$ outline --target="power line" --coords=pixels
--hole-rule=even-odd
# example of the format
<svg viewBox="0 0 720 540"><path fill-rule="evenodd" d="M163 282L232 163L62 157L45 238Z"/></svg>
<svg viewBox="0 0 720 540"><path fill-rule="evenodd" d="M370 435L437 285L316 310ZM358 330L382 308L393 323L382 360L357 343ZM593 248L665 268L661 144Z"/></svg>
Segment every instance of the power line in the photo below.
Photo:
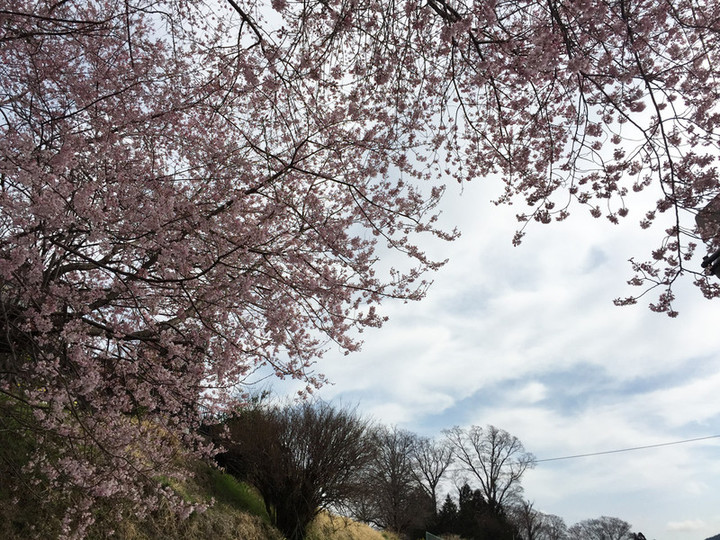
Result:
<svg viewBox="0 0 720 540"><path fill-rule="evenodd" d="M612 450L589 453L542 459L535 460L536 463L555 461L602 455L640 450L682 444L717 438L720 438L720 434L709 436L662 443Z"/></svg>

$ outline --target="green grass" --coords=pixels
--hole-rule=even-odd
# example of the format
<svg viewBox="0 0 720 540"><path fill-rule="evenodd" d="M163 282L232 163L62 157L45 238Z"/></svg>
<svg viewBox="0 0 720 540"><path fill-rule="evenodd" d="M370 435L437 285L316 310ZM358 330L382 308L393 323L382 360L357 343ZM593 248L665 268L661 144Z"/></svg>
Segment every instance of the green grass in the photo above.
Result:
<svg viewBox="0 0 720 540"><path fill-rule="evenodd" d="M211 489L213 495L218 502L227 504L235 508L247 511L249 513L259 517L266 523L270 523L270 518L267 513L263 500L254 488L244 483L237 480L232 476L212 468L210 471Z"/></svg>
<svg viewBox="0 0 720 540"><path fill-rule="evenodd" d="M233 477L202 462L194 462L188 465L194 476L182 482L167 483L188 502L205 504L209 507L203 512L194 512L187 520L181 520L168 508L161 508L146 519L138 520L130 517L122 522L115 530L114 538L126 540L152 540L159 538L170 540L237 540L283 540L282 535L271 525L261 497L251 486L238 481ZM97 532L97 538L110 538L107 533L108 527L100 527Z"/></svg>
<svg viewBox="0 0 720 540"><path fill-rule="evenodd" d="M195 512L183 521L165 504L142 520L133 515L132 507L120 501L105 501L96 512L97 522L89 531L88 538L94 540L116 539L129 540L153 540L160 538L167 540L283 540L281 533L272 526L262 498L254 488L201 461L190 461L182 465L192 474L183 482L158 477L158 482L169 486L187 502L209 505L205 512ZM38 483L30 483L25 473L21 472L36 444L33 431L21 429L23 409L0 398L0 539L5 540L23 540L57 538L67 500L56 497L40 477ZM397 540L397 538L344 518L321 513L309 529L308 540ZM112 518L113 513L125 516L118 522Z"/></svg>
<svg viewBox="0 0 720 540"><path fill-rule="evenodd" d="M102 502L95 512L96 522L88 532L88 539L154 540L160 538L167 540L282 540L282 535L271 525L262 499L253 488L201 461L189 461L183 465L192 473L187 480L180 482L161 477L156 480L162 484L169 486L187 502L208 505L204 512L195 512L187 519L181 520L166 503L143 520L135 516L131 505L119 500ZM49 539L58 537L62 518L68 504L72 504L72 500L59 497L49 489L43 478L31 478L22 470L36 444L34 434L29 430L21 430L22 409L0 398L0 540L14 540ZM123 515L119 523L114 515Z"/></svg>

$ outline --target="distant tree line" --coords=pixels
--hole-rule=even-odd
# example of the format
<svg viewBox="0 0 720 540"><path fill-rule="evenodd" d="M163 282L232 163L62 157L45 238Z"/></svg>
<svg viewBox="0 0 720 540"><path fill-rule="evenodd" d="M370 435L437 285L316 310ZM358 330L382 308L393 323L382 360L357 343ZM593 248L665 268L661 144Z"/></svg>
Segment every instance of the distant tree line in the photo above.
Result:
<svg viewBox="0 0 720 540"><path fill-rule="evenodd" d="M409 539L424 537L425 532L474 540L626 540L644 537L631 534L629 524L616 518L605 517L581 522L568 528L561 517L541 513L523 498L522 477L535 463L535 459L515 436L495 426L452 427L437 439L422 437L404 429L371 423L349 408L338 408L321 401L279 404L257 398L245 407L204 426L204 434L222 448L215 460L231 474L255 487L262 496L268 513L288 540L303 540L308 526L320 511L325 510L348 516ZM438 492L452 486L440 505Z"/></svg>

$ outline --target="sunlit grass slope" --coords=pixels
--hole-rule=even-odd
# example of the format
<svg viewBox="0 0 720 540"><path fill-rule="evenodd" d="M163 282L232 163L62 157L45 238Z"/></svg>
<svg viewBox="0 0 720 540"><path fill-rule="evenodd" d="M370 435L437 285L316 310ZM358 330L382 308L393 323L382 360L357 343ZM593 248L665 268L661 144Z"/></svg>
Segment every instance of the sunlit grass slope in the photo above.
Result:
<svg viewBox="0 0 720 540"><path fill-rule="evenodd" d="M194 474L182 483L172 482L167 484L188 502L209 505L205 512L195 512L186 519L181 519L167 507L162 507L142 520L128 514L121 523L107 521L101 511L96 517L96 524L90 529L88 538L95 540L114 538L125 540L283 540L282 534L272 525L261 497L253 488L229 475L200 462L188 464ZM52 512L53 505L32 503L33 497L52 496L37 485L34 493L19 497L5 489L0 481L0 539L5 540L26 540L31 537L48 538L56 537L62 517L61 507L57 506L57 516ZM322 513L309 528L307 540L398 540L396 536L380 532L349 519ZM18 442L14 445L4 444L0 455L6 465L14 461L18 467L29 450L26 445Z"/></svg>
<svg viewBox="0 0 720 540"><path fill-rule="evenodd" d="M390 533L378 531L366 525L344 517L336 516L323 512L315 520L311 525L308 531L307 540L400 540L397 536Z"/></svg>

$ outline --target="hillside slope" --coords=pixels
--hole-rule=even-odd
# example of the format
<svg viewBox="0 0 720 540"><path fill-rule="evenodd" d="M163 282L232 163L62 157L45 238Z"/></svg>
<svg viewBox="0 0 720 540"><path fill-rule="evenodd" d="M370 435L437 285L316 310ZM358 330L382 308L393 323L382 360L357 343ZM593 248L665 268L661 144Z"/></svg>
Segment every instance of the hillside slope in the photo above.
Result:
<svg viewBox="0 0 720 540"><path fill-rule="evenodd" d="M108 522L103 515L98 515L95 525L89 530L88 539L97 540L112 538L123 540L155 540L159 538L166 540L284 540L283 535L272 525L261 498L253 488L218 470L199 462L190 465L194 476L184 482L168 484L188 502L208 504L206 511L193 513L186 519L182 519L165 506L143 519L129 516L120 523ZM0 537L4 540L27 540L32 537L45 538L56 536L59 530L61 515L47 514L48 505L18 504L16 498L0 489ZM397 540L396 536L378 531L349 519L322 513L310 527L307 540Z"/></svg>

